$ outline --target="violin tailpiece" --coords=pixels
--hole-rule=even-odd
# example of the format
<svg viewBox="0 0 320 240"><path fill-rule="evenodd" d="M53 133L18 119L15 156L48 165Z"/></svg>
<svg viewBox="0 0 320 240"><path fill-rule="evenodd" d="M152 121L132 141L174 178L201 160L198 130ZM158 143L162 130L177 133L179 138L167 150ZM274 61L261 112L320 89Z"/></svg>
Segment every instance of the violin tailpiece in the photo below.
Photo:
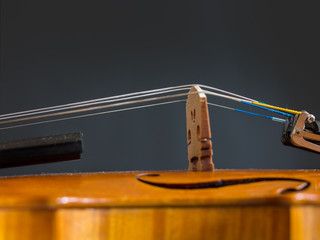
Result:
<svg viewBox="0 0 320 240"><path fill-rule="evenodd" d="M300 115L297 114L292 116L285 124L282 136L282 143L285 145L293 146L298 148L302 148L313 152L320 153L320 122L315 120L309 120L311 115L307 111L302 111Z"/></svg>
<svg viewBox="0 0 320 240"><path fill-rule="evenodd" d="M190 89L187 101L186 108L187 135L188 149L189 170L207 171L211 171L214 169L214 165L212 161L212 156L213 154L212 149L211 134L207 102L207 98L204 92L199 86L195 85Z"/></svg>

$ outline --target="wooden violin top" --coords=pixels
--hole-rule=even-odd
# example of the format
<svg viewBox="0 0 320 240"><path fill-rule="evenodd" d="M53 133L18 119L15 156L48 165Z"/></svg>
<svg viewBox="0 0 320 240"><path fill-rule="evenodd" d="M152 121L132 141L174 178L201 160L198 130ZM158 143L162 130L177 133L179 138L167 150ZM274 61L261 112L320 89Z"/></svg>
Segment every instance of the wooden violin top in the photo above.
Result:
<svg viewBox="0 0 320 240"><path fill-rule="evenodd" d="M0 204L1 208L10 207L38 207L42 208L77 207L100 207L174 206L243 205L268 204L320 204L320 170L215 170L211 172L189 171L173 171L127 172L95 173L67 174L9 177L0 177Z"/></svg>

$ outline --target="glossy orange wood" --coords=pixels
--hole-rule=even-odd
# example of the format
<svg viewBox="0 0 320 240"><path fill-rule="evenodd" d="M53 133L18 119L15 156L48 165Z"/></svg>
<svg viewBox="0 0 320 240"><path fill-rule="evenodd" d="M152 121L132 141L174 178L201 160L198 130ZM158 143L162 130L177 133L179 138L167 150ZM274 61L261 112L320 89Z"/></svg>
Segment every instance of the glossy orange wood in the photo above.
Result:
<svg viewBox="0 0 320 240"><path fill-rule="evenodd" d="M223 205L255 204L264 203L307 204L320 204L320 171L305 170L274 170L216 170L212 172L173 171L169 172L127 172L105 173L92 173L57 175L47 175L16 177L0 178L0 207L7 207L96 207L137 206L179 206L183 205L187 206L212 205L216 204ZM146 173L159 173L158 177L141 176L140 179L161 183L199 183L219 180L263 178L277 177L298 179L310 182L310 186L306 190L279 194L284 188L298 188L305 183L287 180L267 181L229 186L217 188L197 189L168 189L150 185L137 180L137 176Z"/></svg>
<svg viewBox="0 0 320 240"><path fill-rule="evenodd" d="M216 170L212 172L198 172L182 171L160 172L127 172L29 176L0 178L0 239L188 239L318 239L320 235L319 229L320 223L320 171L288 170ZM172 189L155 186L136 179L138 175L144 181L156 184L197 184L212 182L220 180L237 180L263 178L278 178L281 180L269 180L251 183L239 184L216 188L192 189ZM159 176L140 175L146 173L158 174ZM306 183L311 184L305 189ZM299 179L295 181L289 179Z"/></svg>

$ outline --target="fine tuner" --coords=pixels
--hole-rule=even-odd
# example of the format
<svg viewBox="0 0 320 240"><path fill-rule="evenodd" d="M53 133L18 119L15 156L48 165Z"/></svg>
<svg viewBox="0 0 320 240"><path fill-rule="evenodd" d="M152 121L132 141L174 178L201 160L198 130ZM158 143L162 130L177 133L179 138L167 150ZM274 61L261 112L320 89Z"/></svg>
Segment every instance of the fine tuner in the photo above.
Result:
<svg viewBox="0 0 320 240"><path fill-rule="evenodd" d="M144 91L62 105L0 115L0 131L40 124L119 112L181 102L186 102L186 114L189 170L212 171L214 167L212 160L212 147L208 105L266 118L284 124L282 139L283 144L296 147L315 152L320 154L320 122L311 114L305 111L298 111L271 105L217 88L203 85L184 85ZM2 168L36 164L79 159L83 151L82 133L72 133L6 142L0 144L0 167ZM258 108L282 116L282 118L274 116L265 115L213 103L207 101L207 96L212 96L222 98Z"/></svg>

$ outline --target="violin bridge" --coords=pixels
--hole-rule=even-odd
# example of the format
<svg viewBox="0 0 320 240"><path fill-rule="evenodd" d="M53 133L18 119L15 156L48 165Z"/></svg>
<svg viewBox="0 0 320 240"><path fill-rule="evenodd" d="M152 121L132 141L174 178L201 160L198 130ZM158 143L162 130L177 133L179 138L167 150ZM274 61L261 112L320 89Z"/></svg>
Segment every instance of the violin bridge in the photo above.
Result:
<svg viewBox="0 0 320 240"><path fill-rule="evenodd" d="M207 98L204 92L199 86L195 85L190 89L188 97L186 107L187 136L188 150L189 170L210 171L214 170L214 165L212 161L212 156L213 154L212 149L211 134L209 118L207 102Z"/></svg>

